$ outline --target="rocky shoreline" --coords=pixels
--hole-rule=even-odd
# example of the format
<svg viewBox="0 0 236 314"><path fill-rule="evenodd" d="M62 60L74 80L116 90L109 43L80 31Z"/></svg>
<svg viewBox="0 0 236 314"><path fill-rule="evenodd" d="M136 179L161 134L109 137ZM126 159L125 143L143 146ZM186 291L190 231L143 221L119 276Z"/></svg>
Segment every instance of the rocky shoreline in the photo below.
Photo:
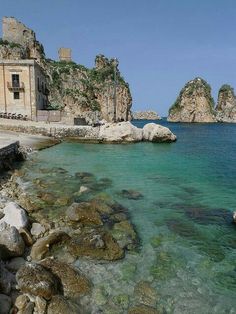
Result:
<svg viewBox="0 0 236 314"><path fill-rule="evenodd" d="M2 130L18 132L29 134L45 136L60 140L67 138L75 138L77 141L99 143L126 143L146 141L155 142L174 142L177 138L168 128L154 123L149 123L145 125L143 129L136 127L131 122L108 123L100 125L95 127L91 126L77 126L71 125L71 126L53 123L49 124L29 121L7 121L4 119L0 119L0 129Z"/></svg>
<svg viewBox="0 0 236 314"><path fill-rule="evenodd" d="M139 246L139 240L136 230L130 221L127 209L109 197L104 191L112 182L106 178L97 180L92 173L77 172L71 180L77 183L76 192L66 198L57 196L47 191L47 186L52 183L36 179L34 183L34 189L37 193L37 198L26 191L23 186L21 180L22 174L20 168L5 175L5 181L1 183L0 205L0 295L1 313L46 313L50 314L59 313L93 313L90 308L90 298L97 298L98 289L94 289L93 278L88 278L83 270L75 267L74 262L79 259L104 263L113 262L123 259L127 252L135 252ZM158 313L154 305L155 292L147 282L141 282L137 287L137 295L149 294L152 301L144 303L129 304L128 296L119 296L126 301L124 311L131 314L148 313ZM120 194L125 198L138 199L143 197L138 191L124 190ZM49 177L57 175L61 178L68 179L68 175L64 169L56 168L49 172ZM52 218L49 213L49 209L52 205L64 209ZM117 305L114 303L106 313L111 313L112 308L119 313ZM88 191L99 192L95 197L88 197Z"/></svg>

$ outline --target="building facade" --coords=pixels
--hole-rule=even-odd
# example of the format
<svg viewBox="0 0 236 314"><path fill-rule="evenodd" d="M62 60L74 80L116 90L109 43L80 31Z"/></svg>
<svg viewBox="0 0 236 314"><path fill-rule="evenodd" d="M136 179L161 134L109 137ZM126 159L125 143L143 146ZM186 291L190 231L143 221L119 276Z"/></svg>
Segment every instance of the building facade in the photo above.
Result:
<svg viewBox="0 0 236 314"><path fill-rule="evenodd" d="M28 119L31 120L37 121L37 111L46 109L48 104L48 92L45 73L38 63L34 60L28 60L0 60L0 112L4 112L10 114L22 115Z"/></svg>

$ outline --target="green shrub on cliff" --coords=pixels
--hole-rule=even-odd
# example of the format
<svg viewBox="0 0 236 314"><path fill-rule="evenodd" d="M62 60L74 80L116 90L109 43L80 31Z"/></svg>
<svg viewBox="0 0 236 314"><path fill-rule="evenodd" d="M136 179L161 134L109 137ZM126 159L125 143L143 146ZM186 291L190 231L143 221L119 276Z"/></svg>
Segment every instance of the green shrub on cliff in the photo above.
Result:
<svg viewBox="0 0 236 314"><path fill-rule="evenodd" d="M103 92L106 94L108 87L115 85L115 65L112 58L111 60L104 57L104 64L98 68L97 63L95 68L89 69L84 66L71 61L72 62L62 61L54 61L49 59L45 60L48 64L50 80L49 84L53 93L59 93L62 100L64 96L68 96L72 98L74 102L86 108L90 108L92 110L100 110L100 105L97 99L96 94ZM118 69L116 69L116 81L117 85L122 85L129 88L128 84L125 82Z"/></svg>
<svg viewBox="0 0 236 314"><path fill-rule="evenodd" d="M234 96L234 88L227 84L224 84L224 86L223 84L219 90L219 93L224 92L231 92Z"/></svg>
<svg viewBox="0 0 236 314"><path fill-rule="evenodd" d="M7 40L2 40L4 39L0 38L0 45L3 46L9 46L11 48L16 48L14 47L22 48L22 46L20 44L12 42L8 42Z"/></svg>

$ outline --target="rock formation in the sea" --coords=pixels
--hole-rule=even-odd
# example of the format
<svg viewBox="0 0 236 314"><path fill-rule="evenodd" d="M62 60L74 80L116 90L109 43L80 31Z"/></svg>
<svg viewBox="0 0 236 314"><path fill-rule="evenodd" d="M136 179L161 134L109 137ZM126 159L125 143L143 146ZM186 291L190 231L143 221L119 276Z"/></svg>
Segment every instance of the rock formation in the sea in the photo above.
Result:
<svg viewBox="0 0 236 314"><path fill-rule="evenodd" d="M62 108L64 121L69 122L74 122L74 117L80 117L85 118L89 121L93 121L105 119L107 122L118 121L126 121L131 119L131 113L132 99L128 83L125 82L118 69L118 60L114 59L109 59L102 55L98 55L95 60L95 67L90 69L71 61L57 61L46 59L43 46L37 40L34 32L16 19L12 17L3 17L3 37L0 41L0 59L16 60L25 59L35 59L44 69L48 75L49 99L51 108Z"/></svg>
<svg viewBox="0 0 236 314"><path fill-rule="evenodd" d="M132 119L135 120L160 120L161 118L156 112L152 111L139 111L135 112L132 112Z"/></svg>
<svg viewBox="0 0 236 314"><path fill-rule="evenodd" d="M230 85L224 84L220 89L218 95L218 99L216 109L216 116L218 121L221 122L235 122L236 124L236 97L234 91L234 90Z"/></svg>
<svg viewBox="0 0 236 314"><path fill-rule="evenodd" d="M214 109L214 101L211 94L211 87L206 81L201 78L196 78L188 82L181 91L178 97L175 102L169 110L168 121L173 122L216 122L215 114Z"/></svg>

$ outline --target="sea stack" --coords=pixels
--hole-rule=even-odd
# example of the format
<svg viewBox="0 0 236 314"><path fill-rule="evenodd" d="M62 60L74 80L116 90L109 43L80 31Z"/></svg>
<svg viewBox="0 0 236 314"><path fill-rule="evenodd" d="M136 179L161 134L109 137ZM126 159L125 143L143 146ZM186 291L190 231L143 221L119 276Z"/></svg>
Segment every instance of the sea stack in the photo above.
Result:
<svg viewBox="0 0 236 314"><path fill-rule="evenodd" d="M235 95L234 90L230 85L224 84L220 89L218 95L218 99L216 109L217 119L219 122L223 122L236 123L236 99Z"/></svg>
<svg viewBox="0 0 236 314"><path fill-rule="evenodd" d="M209 84L203 79L198 77L193 80L189 81L180 92L178 97L175 102L169 110L168 121L173 122L216 122L215 114L214 109L214 101L211 94L211 88Z"/></svg>

